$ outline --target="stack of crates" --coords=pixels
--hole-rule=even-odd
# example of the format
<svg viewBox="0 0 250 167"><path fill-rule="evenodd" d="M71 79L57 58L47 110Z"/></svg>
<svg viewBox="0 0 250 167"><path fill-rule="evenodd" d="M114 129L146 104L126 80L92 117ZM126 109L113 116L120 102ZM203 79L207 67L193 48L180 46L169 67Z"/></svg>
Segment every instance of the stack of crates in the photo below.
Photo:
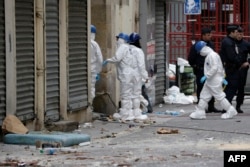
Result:
<svg viewBox="0 0 250 167"><path fill-rule="evenodd" d="M184 93L186 95L192 95L195 91L195 76L193 72L193 68L190 66L184 66L184 70L181 74L180 72L180 68L181 67L177 66L177 76L178 80L177 82L181 93Z"/></svg>

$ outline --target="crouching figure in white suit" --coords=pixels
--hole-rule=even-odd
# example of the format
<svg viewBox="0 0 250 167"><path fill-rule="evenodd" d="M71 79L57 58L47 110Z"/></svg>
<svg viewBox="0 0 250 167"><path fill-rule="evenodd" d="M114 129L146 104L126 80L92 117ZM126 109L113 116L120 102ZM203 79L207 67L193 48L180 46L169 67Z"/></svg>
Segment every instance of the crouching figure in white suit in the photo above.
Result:
<svg viewBox="0 0 250 167"><path fill-rule="evenodd" d="M204 85L200 95L200 99L197 108L196 106L196 111L190 114L190 118L193 119L204 119L206 118L205 109L207 108L208 104L208 103L212 97L213 96L216 100L226 112L226 113L222 114L221 117L223 119L227 119L231 118L236 115L237 115L237 112L235 108L231 105L225 97L226 96L224 92L223 93L223 89L222 84L227 85L227 81L224 78L224 69L219 55L209 47L208 47L204 41L200 41L195 44L195 48L198 53L199 51L201 56L206 56L204 66L204 75L201 79L200 82L205 84Z"/></svg>

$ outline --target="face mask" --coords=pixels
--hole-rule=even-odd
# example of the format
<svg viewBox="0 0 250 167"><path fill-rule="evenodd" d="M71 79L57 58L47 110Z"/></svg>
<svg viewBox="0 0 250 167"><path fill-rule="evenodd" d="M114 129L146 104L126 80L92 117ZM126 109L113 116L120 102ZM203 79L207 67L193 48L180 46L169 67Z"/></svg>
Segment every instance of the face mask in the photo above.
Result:
<svg viewBox="0 0 250 167"><path fill-rule="evenodd" d="M95 33L91 33L91 39L94 40L95 40Z"/></svg>

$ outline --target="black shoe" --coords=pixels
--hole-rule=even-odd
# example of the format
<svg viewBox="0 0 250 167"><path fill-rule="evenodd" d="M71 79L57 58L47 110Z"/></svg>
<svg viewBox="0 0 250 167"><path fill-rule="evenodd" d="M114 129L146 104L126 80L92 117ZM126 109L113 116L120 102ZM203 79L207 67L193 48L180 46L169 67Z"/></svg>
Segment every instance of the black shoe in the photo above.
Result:
<svg viewBox="0 0 250 167"><path fill-rule="evenodd" d="M244 113L243 110L239 109L241 108L236 108L237 112L240 113Z"/></svg>
<svg viewBox="0 0 250 167"><path fill-rule="evenodd" d="M205 110L205 113L212 113L211 110Z"/></svg>
<svg viewBox="0 0 250 167"><path fill-rule="evenodd" d="M221 113L223 114L227 112L226 110L222 110Z"/></svg>
<svg viewBox="0 0 250 167"><path fill-rule="evenodd" d="M213 110L214 113L221 113L222 111L215 108Z"/></svg>
<svg viewBox="0 0 250 167"><path fill-rule="evenodd" d="M206 113L219 113L223 112L219 110L214 107L210 107L212 108L208 108L208 110L206 110Z"/></svg>

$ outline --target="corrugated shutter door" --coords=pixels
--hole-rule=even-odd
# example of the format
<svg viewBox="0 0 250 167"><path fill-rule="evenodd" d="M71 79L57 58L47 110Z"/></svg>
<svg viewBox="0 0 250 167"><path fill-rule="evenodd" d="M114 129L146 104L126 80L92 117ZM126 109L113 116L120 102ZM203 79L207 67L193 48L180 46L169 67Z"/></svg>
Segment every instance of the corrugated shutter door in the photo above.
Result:
<svg viewBox="0 0 250 167"><path fill-rule="evenodd" d="M87 82L88 84L87 71L88 67L87 62L87 44L88 40L87 31L87 0L69 0L68 25L68 43L69 55L68 62L69 66L68 83L69 87L68 106L68 110L71 111L77 110L81 108L87 107L88 103L87 99L88 97Z"/></svg>
<svg viewBox="0 0 250 167"><path fill-rule="evenodd" d="M46 106L45 121L55 121L59 120L59 7L58 0L46 0Z"/></svg>
<svg viewBox="0 0 250 167"><path fill-rule="evenodd" d="M161 103L163 100L163 96L165 92L166 88L166 42L166 8L165 1L163 0L158 0L160 1L156 1L156 30L155 34L156 42L156 51L155 49L156 55L155 62L157 66L157 76L155 84L155 103Z"/></svg>
<svg viewBox="0 0 250 167"><path fill-rule="evenodd" d="M6 69L5 58L5 29L4 4L4 0L0 0L0 125L1 127L4 117L5 119L6 111L6 76L5 67Z"/></svg>
<svg viewBox="0 0 250 167"><path fill-rule="evenodd" d="M20 120L26 120L34 118L34 97L35 87L34 85L35 81L34 73L35 75L34 68L35 70L34 63L34 0L16 0L16 59L17 95L17 115Z"/></svg>

